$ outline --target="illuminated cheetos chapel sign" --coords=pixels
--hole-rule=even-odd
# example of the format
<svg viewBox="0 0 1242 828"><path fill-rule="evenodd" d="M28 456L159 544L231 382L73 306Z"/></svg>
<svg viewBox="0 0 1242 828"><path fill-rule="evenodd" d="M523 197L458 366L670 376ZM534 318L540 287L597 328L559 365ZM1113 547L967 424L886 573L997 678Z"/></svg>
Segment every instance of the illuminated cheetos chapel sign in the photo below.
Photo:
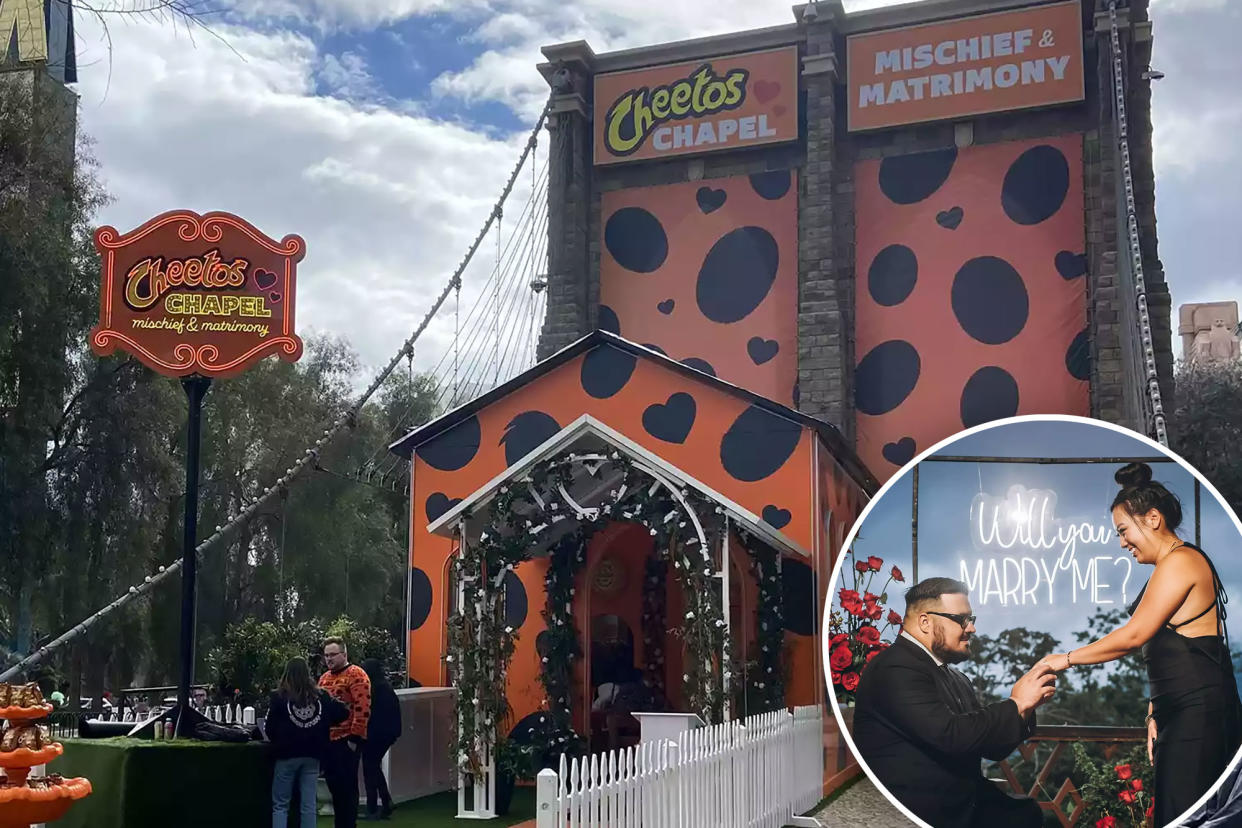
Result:
<svg viewBox="0 0 1242 828"><path fill-rule="evenodd" d="M302 238L291 234L278 243L235 215L217 212L201 216L188 211L173 211L156 217L123 236L110 226L98 229L94 241L103 261L100 324L91 332L91 347L102 356L122 348L159 373L171 376L201 375L213 377L232 376L272 353L289 362L299 359L304 345L294 332L296 269L306 250Z"/></svg>

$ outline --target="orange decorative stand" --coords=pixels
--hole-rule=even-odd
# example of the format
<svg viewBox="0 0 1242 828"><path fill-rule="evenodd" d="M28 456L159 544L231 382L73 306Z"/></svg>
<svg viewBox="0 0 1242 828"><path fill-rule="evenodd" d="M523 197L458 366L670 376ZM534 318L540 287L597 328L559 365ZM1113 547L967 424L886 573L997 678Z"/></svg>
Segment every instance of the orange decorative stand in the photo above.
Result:
<svg viewBox="0 0 1242 828"><path fill-rule="evenodd" d="M65 779L57 775L30 777L30 770L54 760L63 753L63 745L45 739L46 731L37 724L53 710L52 705L44 704L36 687L29 685L22 687L0 685L0 701L19 702L0 705L0 720L7 722L0 747L0 828L28 828L32 824L51 822L64 816L75 801L89 795L92 789L89 780L83 778Z"/></svg>

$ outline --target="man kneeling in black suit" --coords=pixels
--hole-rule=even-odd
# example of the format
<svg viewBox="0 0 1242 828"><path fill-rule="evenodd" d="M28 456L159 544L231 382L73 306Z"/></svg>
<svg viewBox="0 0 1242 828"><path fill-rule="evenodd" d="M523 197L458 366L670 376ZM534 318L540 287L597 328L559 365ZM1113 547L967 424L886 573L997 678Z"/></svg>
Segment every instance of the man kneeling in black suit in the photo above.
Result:
<svg viewBox="0 0 1242 828"><path fill-rule="evenodd" d="M1053 696L1055 676L1047 667L1037 667L1018 680L1007 700L983 707L966 677L949 665L969 659L975 626L966 585L949 577L924 580L907 591L902 630L894 644L875 657L862 673L856 696L853 736L862 758L886 789L917 816L936 828L979 828L998 825L1007 828L1036 828L1043 823L1039 805L1031 799L1010 796L982 776L981 759L1002 760L1034 732L1034 710Z"/></svg>

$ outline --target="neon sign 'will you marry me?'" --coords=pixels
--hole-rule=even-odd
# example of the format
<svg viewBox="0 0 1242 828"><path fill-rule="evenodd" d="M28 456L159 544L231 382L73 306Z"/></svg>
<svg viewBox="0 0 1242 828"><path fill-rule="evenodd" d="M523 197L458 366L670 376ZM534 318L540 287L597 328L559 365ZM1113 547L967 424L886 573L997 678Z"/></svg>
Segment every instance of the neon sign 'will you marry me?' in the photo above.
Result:
<svg viewBox="0 0 1242 828"><path fill-rule="evenodd" d="M1051 604L1068 601L1076 604L1081 600L1098 605L1127 604L1134 560L1119 549L1113 527L1107 524L1058 519L1056 491L1014 485L1003 498L981 493L971 501L970 530L973 545L980 557L960 560L960 577L982 604L997 602L1003 606Z"/></svg>

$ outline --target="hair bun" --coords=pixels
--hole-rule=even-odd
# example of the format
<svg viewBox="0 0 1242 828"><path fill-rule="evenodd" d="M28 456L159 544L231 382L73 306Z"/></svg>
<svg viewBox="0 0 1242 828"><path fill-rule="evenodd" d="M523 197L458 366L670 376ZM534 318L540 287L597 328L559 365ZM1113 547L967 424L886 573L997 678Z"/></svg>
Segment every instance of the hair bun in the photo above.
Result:
<svg viewBox="0 0 1242 828"><path fill-rule="evenodd" d="M1147 463L1131 463L1118 470L1115 474L1116 483L1126 488L1149 484L1153 478L1153 473L1151 468Z"/></svg>

